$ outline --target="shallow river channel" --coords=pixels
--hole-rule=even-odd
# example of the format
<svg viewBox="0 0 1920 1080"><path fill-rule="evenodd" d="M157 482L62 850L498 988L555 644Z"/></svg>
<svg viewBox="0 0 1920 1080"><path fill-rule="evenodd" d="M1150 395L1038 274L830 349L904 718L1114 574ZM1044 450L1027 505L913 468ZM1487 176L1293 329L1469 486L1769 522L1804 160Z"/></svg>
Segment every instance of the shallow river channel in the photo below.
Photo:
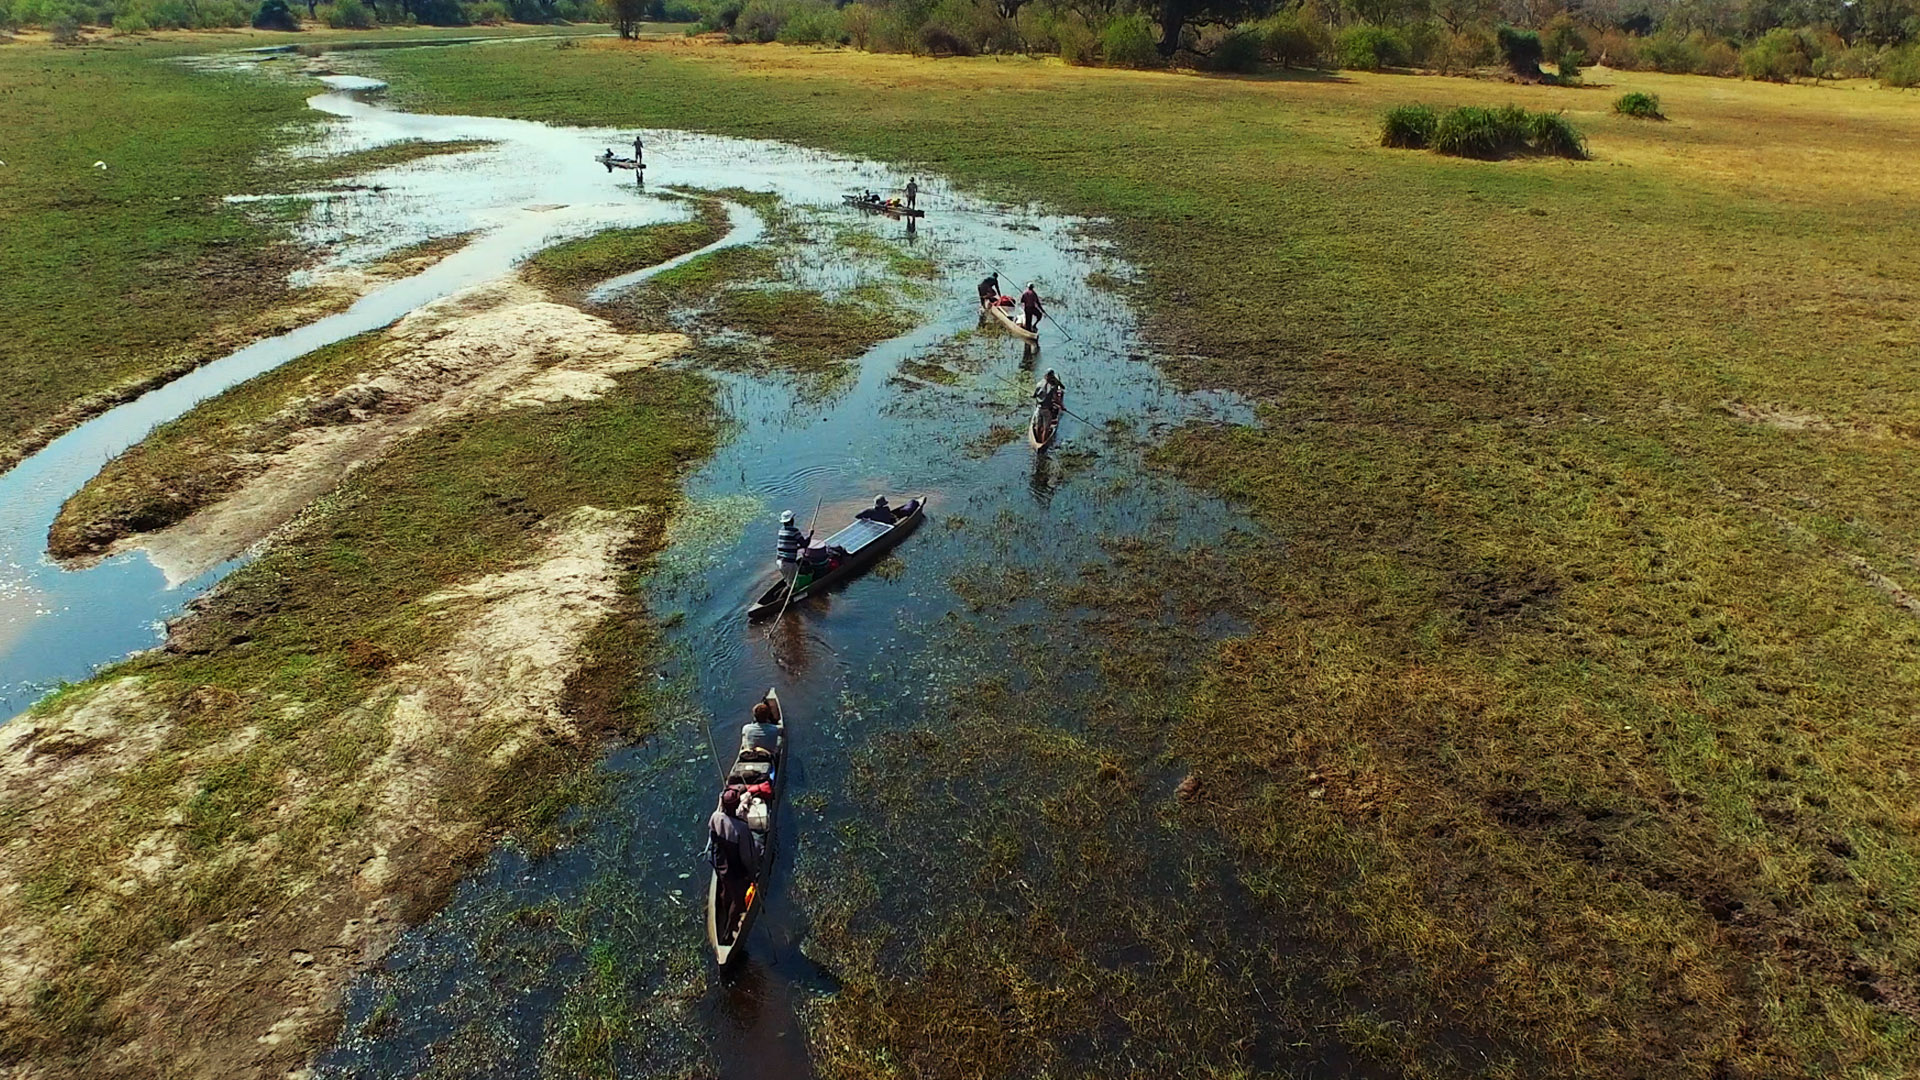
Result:
<svg viewBox="0 0 1920 1080"><path fill-rule="evenodd" d="M665 626L671 659L658 674L659 702L673 717L654 738L608 756L612 795L579 810L582 840L540 857L506 847L470 876L444 910L416 929L351 989L339 1041L319 1059L320 1076L566 1075L553 1047L586 1010L581 991L613 950L642 956L657 1009L626 1021L616 1065L622 1075L809 1076L808 1005L836 992L835 973L809 958L810 915L790 884L835 849L868 809L846 793L849 755L877 734L946 720L951 703L1000 670L992 649L957 649L955 640L992 640L1002 620L1040 628L1045 646L1072 655L1088 627L1049 615L1043 591L1110 557L1114 540L1143 539L1171 550L1251 527L1232 510L1142 463L1158 431L1197 420L1249 420L1243 402L1173 389L1157 373L1115 286L1130 273L1089 223L981 201L919 173L927 219L916 229L841 208L840 195L857 189L898 190L908 175L890 167L774 143L648 130L646 186L589 160L603 148L629 146L634 132L558 128L515 120L409 114L383 106L378 82L337 74L311 104L334 119L312 153L335 153L405 139L486 141L487 146L386 168L313 196L299 232L329 252L322 274L428 239L477 232L476 240L427 271L369 294L350 310L245 349L85 424L0 478L0 713L11 716L49 688L158 641L161 623L236 564L174 582L136 551L81 570L54 567L41 552L59 504L114 455L208 396L332 341L384 325L428 301L500 275L540 247L605 228L684 219L692 210L677 189L770 191L799 212L811 239L781 263L792 284L835 294L873 280L885 265L837 258L833 237L855 228L938 264L911 331L872 349L838 380L715 373L728 425L718 452L687 481L688 507L647 586L646 607ZM780 689L793 734L772 893L738 972L715 974L703 944L704 865L697 858L716 780L713 744L728 753L745 711L770 685ZM745 623L744 605L768 581L778 511L789 508L830 532L879 492L930 498L928 521L875 570L788 614L773 632ZM979 324L972 291L989 266L1002 270L1007 291L1036 280L1056 316L1037 353ZM1037 456L1025 442L1026 389L1049 366L1065 378L1073 411L1053 452ZM970 605L974 586L1012 571L1024 572L1043 594L1005 607ZM762 243L760 219L737 206L728 243Z"/></svg>

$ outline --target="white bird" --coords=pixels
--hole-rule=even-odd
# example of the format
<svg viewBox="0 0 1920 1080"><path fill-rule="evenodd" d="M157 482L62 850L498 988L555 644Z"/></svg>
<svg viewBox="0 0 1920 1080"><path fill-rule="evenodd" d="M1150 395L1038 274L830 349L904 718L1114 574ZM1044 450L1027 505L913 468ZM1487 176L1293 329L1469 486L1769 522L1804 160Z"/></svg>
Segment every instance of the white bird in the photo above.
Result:
<svg viewBox="0 0 1920 1080"><path fill-rule="evenodd" d="M107 164L103 161L96 161L92 167L103 170L108 168Z"/></svg>

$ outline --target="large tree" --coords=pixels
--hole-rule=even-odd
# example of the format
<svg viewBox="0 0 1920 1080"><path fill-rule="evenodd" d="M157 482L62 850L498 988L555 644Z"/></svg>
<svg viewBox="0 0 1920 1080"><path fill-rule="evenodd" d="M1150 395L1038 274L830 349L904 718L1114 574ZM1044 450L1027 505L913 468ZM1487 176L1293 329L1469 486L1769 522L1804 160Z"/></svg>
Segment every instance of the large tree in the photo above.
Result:
<svg viewBox="0 0 1920 1080"><path fill-rule="evenodd" d="M1157 20L1161 33L1157 51L1163 57L1171 57L1179 47L1182 33L1186 27L1221 24L1230 25L1269 14L1275 7L1275 0L1160 0Z"/></svg>

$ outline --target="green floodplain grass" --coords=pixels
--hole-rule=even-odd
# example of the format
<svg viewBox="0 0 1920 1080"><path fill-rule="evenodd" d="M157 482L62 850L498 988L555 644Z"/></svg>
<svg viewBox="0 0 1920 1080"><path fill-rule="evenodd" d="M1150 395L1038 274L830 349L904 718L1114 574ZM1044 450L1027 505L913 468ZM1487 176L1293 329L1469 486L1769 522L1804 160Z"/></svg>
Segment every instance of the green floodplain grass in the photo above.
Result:
<svg viewBox="0 0 1920 1080"><path fill-rule="evenodd" d="M1103 217L1143 272L1137 295L1168 368L1193 384L1234 388L1259 402L1260 426L1190 428L1157 451L1163 465L1239 501L1283 544L1240 552L1254 629L1215 650L1158 732L1197 787L1185 824L1222 844L1255 906L1232 947L1321 974L1294 987L1280 1012L1406 1073L1707 1076L1878 1075L1916 1066L1915 675L1916 404L1911 395L1920 294L1920 178L1899 164L1920 147L1920 101L1909 95L1590 72L1597 89L1364 75L1236 79L1080 70L1029 60L926 61L796 49L675 47L524 51L494 65L426 51L385 57L409 106L588 124L656 124L783 139L939 171L980 190ZM913 1049L950 995L991 1004L985 983L930 990L929 971L1002 982L1011 959L1030 972L1058 939L1010 926L995 968L946 937L858 967L867 990L820 1004L813 1021L848 1076L911 1058L930 1075L964 1074L965 1062ZM1563 111L1589 138L1594 161L1464 162L1377 148L1382 107L1407 100ZM1675 122L1655 127L1608 112L1619 88L1657 92ZM1226 1075L1248 1060L1224 1050L1182 1066L1191 1075ZM858 890L819 897L857 917L883 910ZM979 117L1018 118L1004 139L979 139ZM1021 839L1032 858L1054 857L1046 835ZM1044 999L1077 1009L1087 983Z"/></svg>

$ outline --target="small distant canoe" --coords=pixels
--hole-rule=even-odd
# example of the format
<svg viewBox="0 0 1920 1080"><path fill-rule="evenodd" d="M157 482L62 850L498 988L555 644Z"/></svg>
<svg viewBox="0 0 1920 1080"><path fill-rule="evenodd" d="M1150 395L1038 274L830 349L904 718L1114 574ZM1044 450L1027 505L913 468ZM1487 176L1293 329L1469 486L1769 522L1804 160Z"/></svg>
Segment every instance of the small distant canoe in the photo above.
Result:
<svg viewBox="0 0 1920 1080"><path fill-rule="evenodd" d="M770 725L751 722L743 726L739 747L725 782L753 785L765 782L772 784L772 797L767 800L763 828L749 827L758 849L755 877L747 893L747 905L738 927L729 933L723 925L728 913L722 909L719 872L711 872L707 904L707 936L719 967L727 967L736 949L744 942L763 904L774 858L773 840L779 795L783 787L787 732L784 715L776 690L770 687L764 699L772 708L776 722Z"/></svg>
<svg viewBox="0 0 1920 1080"><path fill-rule="evenodd" d="M1029 439L1031 447L1037 451L1044 451L1056 440L1061 416L1057 413L1050 413L1042 405L1036 405L1029 427Z"/></svg>
<svg viewBox="0 0 1920 1080"><path fill-rule="evenodd" d="M909 207L905 203L869 200L858 196L845 195L842 201L847 205L865 211L883 213L891 216L917 219L925 217L925 211Z"/></svg>
<svg viewBox="0 0 1920 1080"><path fill-rule="evenodd" d="M603 154L596 156L594 160L606 167L609 172L618 169L641 171L645 168L644 164L634 158L614 155L609 152L603 152Z"/></svg>
<svg viewBox="0 0 1920 1080"><path fill-rule="evenodd" d="M867 567L902 540L923 521L927 498L921 497L910 515L890 525L865 519L858 519L822 542L822 546L843 548L849 553L839 564L797 591L789 602L787 598L788 586L784 579L776 582L748 607L747 616L751 621L776 614L785 606L800 603Z"/></svg>
<svg viewBox="0 0 1920 1080"><path fill-rule="evenodd" d="M1012 306L982 302L983 311L993 317L1005 330L1019 338L1031 341L1037 341L1038 337L1037 333L1026 329L1014 315Z"/></svg>

